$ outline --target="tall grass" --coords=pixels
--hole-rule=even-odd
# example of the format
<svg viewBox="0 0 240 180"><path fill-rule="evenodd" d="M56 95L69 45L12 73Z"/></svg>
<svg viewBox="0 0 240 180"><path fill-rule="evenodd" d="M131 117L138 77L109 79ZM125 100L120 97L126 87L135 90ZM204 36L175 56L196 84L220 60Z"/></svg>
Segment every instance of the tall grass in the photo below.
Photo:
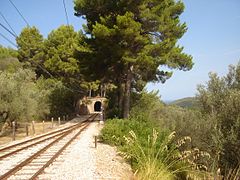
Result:
<svg viewBox="0 0 240 180"><path fill-rule="evenodd" d="M119 151L129 162L135 172L137 179L144 180L153 180L157 179L161 180L182 179L207 179L206 168L204 165L198 163L198 159L204 156L209 156L208 154L203 152L196 148L186 150L183 146L192 141L190 137L184 137L176 141L175 132L160 131L160 129L155 130L151 123L145 122L140 122L133 119L129 120L113 119L115 120L110 120L105 123L105 127L103 128L101 137L104 142L117 146ZM182 147L185 150L181 150Z"/></svg>
<svg viewBox="0 0 240 180"><path fill-rule="evenodd" d="M228 180L239 180L240 178L240 166L235 167L234 169L230 169L229 171L225 173L224 178Z"/></svg>
<svg viewBox="0 0 240 180"><path fill-rule="evenodd" d="M141 180L152 179L174 179L174 173L170 171L170 166L168 167L165 163L171 154L167 154L169 155L165 157L164 156L166 153L163 151L167 151L168 140L165 140L158 148L157 141L158 137L158 133L154 129L153 132L151 136L148 136L148 142L146 147L142 145L142 144L138 139L138 138L134 132L135 131L130 131L128 137L124 137L127 143L127 147L129 151L124 152L125 158L131 159L130 158L134 159L138 163L136 171L137 178Z"/></svg>

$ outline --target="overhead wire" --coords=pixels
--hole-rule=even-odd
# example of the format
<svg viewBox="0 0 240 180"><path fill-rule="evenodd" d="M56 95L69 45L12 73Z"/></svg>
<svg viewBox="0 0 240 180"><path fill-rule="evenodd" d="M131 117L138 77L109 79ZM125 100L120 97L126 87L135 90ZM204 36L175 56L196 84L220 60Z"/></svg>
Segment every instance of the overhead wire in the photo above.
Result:
<svg viewBox="0 0 240 180"><path fill-rule="evenodd" d="M40 64L34 61L26 60L29 62L34 64L46 73L53 79L58 80L56 81L60 80L58 79L52 74L44 67ZM64 87L72 92L78 92L83 93L84 91L77 90L67 86L68 85L64 84ZM57 73L56 73L59 79L61 76ZM27 44L25 41L22 41L26 46Z"/></svg>
<svg viewBox="0 0 240 180"><path fill-rule="evenodd" d="M52 78L56 80L57 80L49 71L44 68L39 64L33 61L28 61L34 63L36 65L45 72ZM1 33L0 32L0 36L1 36L14 46L17 48L19 47L13 42ZM70 88L65 85L64 85L66 89L67 89L73 92L77 90L74 90Z"/></svg>
<svg viewBox="0 0 240 180"><path fill-rule="evenodd" d="M18 37L15 32L11 27L7 20L5 18L1 12L1 15L5 21L9 26L13 32L12 32L6 27L2 24L0 23L1 26L13 36L16 38ZM41 69L46 73L52 78L56 80L59 80L53 76L49 71L38 63L34 61L29 61L28 59L28 61L33 63ZM28 26L30 26L29 24L22 14L18 9L14 3L10 0L9 1L13 6L18 13L22 18ZM18 48L18 45L17 45L1 33L0 34L0 35L10 43L17 48ZM67 12L66 8L65 1L63 0L64 10L65 8L65 14L68 26L69 26L69 21ZM78 92L83 93L86 91L75 90L77 89L69 88L68 86L64 85L66 89L67 89L73 92ZM21 41L25 44L28 44L24 41ZM57 74L59 77L61 76L57 73Z"/></svg>
<svg viewBox="0 0 240 180"><path fill-rule="evenodd" d="M5 26L1 23L0 22L0 26L3 28L15 38L17 38L17 35L15 34ZM12 41L4 35L1 33L0 34L1 38L2 37L11 44L15 47L18 48L18 46ZM2 13L1 12L2 17L4 17Z"/></svg>
<svg viewBox="0 0 240 180"><path fill-rule="evenodd" d="M1 26L13 36L16 38L18 37L14 30L12 29L10 25L2 14L1 12L1 15L10 28L13 32L12 32L6 27L2 24L0 23ZM30 62L34 63L36 65L45 72L53 79L57 80L58 82L58 79L57 79L45 68L41 66L41 65L34 61L31 61L27 60ZM30 27L29 23L27 21L23 16L21 13L11 0L8 1L14 6L14 7L18 13L22 18L24 20L28 27ZM1 33L0 32L0 36L1 36L14 46L17 48L18 48L18 45L17 45ZM72 92L78 92L82 93L85 91L81 91L70 88L66 85L64 83L64 87ZM25 44L28 44L24 41L21 41ZM66 18L67 16L67 11L66 13ZM69 105L71 105L70 102ZM67 21L68 23L68 18ZM65 2L64 3L65 5ZM65 10L66 12L66 9Z"/></svg>
<svg viewBox="0 0 240 180"><path fill-rule="evenodd" d="M18 46L12 41L4 35L1 33L0 32L0 36L3 38L15 47L18 48ZM0 26L3 28L15 38L17 38L17 35L15 34L5 26L1 23L0 22ZM1 14L2 16L2 13Z"/></svg>
<svg viewBox="0 0 240 180"><path fill-rule="evenodd" d="M31 26L29 24L22 14L16 6L12 1L13 0L9 0L9 1L18 13L22 18L27 25L27 26Z"/></svg>
<svg viewBox="0 0 240 180"><path fill-rule="evenodd" d="M56 80L59 80L55 77L53 76L55 75L53 75L45 68L38 63L34 61L32 61L26 60L29 61L31 64L31 62L37 66L46 73L52 78ZM0 32L0 36L1 36L11 44L15 47L18 48L18 45L17 45L12 41L4 35L1 33ZM73 92L78 92L82 93L85 91L80 91L69 87L65 85L63 86L67 87L65 88ZM7 28L5 29L15 37L11 32L11 30L10 32ZM25 41L21 41L26 45L27 43ZM58 77L60 77L60 76L57 72ZM0 24L1 26L1 22Z"/></svg>
<svg viewBox="0 0 240 180"><path fill-rule="evenodd" d="M65 15L66 21L70 32L70 25L67 11L65 0L61 1L63 2L63 4ZM78 91L81 92L85 92L83 91ZM76 78L73 79L78 80Z"/></svg>
<svg viewBox="0 0 240 180"><path fill-rule="evenodd" d="M63 4L65 12L66 22L67 20L67 24L69 27L69 21L67 12L66 7L65 0L63 0Z"/></svg>
<svg viewBox="0 0 240 180"><path fill-rule="evenodd" d="M2 13L0 11L0 14L9 27L12 31L15 36L17 36L16 32L14 30L8 21Z"/></svg>
<svg viewBox="0 0 240 180"><path fill-rule="evenodd" d="M14 38L16 38L18 37L5 26L1 23L0 22L0 26L10 33Z"/></svg>
<svg viewBox="0 0 240 180"><path fill-rule="evenodd" d="M42 69L43 71L50 75L52 79L59 80L55 78L49 71L44 68L39 64L33 61L28 61L31 62L32 62ZM81 91L70 88L64 84L64 88L65 88L71 91L71 92L75 92L86 93L83 91ZM18 46L2 34L0 32L0 36L3 36L7 40L13 45L16 47ZM73 104L70 104L68 101L67 104L71 105ZM56 85L55 86L56 88Z"/></svg>
<svg viewBox="0 0 240 180"><path fill-rule="evenodd" d="M4 35L1 33L0 32L0 36L1 36L11 44L17 48L18 48L18 46Z"/></svg>

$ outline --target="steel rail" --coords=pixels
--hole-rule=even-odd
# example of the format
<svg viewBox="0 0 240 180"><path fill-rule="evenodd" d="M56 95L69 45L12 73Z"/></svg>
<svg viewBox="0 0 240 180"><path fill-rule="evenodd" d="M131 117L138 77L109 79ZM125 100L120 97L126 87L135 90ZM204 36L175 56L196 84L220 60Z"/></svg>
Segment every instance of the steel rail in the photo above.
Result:
<svg viewBox="0 0 240 180"><path fill-rule="evenodd" d="M88 127L90 123L88 123L81 129L80 130L80 131L65 144L56 154L52 156L52 158L43 165L30 179L31 180L33 180L37 178L51 163L66 149L72 142L74 140L80 135L82 131Z"/></svg>
<svg viewBox="0 0 240 180"><path fill-rule="evenodd" d="M1 160L12 155L17 153L23 150L34 146L43 142L51 139L61 135L65 133L66 131L66 130L64 131L59 133L51 136L47 138L40 140L28 145L18 149L5 154L1 156L0 155L0 160Z"/></svg>
<svg viewBox="0 0 240 180"><path fill-rule="evenodd" d="M32 141L34 141L38 139L40 139L47 136L60 132L64 130L70 129L71 128L75 126L77 126L77 124L69 126L68 127L57 130L41 135L27 140L22 142L18 143L8 146L4 147L0 149L0 152L7 150L11 149L9 148L14 148L14 147L22 145ZM89 118L92 116L88 117Z"/></svg>
<svg viewBox="0 0 240 180"><path fill-rule="evenodd" d="M33 160L42 153L44 152L50 147L54 144L61 140L64 137L72 132L70 129L68 132L67 130L67 132L56 139L40 150L35 153L31 156L25 160L23 161L19 164L4 174L0 176L0 179L6 179L15 173L19 170L24 166Z"/></svg>
<svg viewBox="0 0 240 180"><path fill-rule="evenodd" d="M89 117L85 120L79 124L75 127L71 129L66 131L66 132L56 139L40 150L35 153L31 156L13 168L11 169L7 172L0 176L0 179L2 179L4 180L11 176L28 164L34 160L35 159L52 146L68 135L74 130L78 128L83 126L83 127L77 134L79 135L90 123L87 124L86 122L89 121L90 118L93 118L93 121L97 116L99 114L95 114ZM75 139L71 138L71 142L67 143L66 147L64 144L64 148L62 147L57 153L57 156L56 153L49 161L46 165L34 174L34 176L38 176L44 169L51 164L50 160L52 160L52 161L60 155L60 154L73 140ZM56 157L54 156L56 155ZM85 125L86 124L88 125ZM38 175L35 175L36 174Z"/></svg>

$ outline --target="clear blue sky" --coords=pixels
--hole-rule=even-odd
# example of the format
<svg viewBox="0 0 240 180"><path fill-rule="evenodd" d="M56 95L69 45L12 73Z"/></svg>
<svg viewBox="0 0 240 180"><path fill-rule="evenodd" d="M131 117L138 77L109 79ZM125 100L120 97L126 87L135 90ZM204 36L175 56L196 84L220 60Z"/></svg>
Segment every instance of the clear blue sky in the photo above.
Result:
<svg viewBox="0 0 240 180"><path fill-rule="evenodd" d="M236 64L240 59L240 0L183 0L186 6L185 11L181 17L182 22L186 22L188 26L188 31L179 42L180 45L184 46L184 51L192 55L194 59L195 64L192 70L188 72L175 71L172 78L170 79L164 84L159 83L155 84L149 83L147 87L148 90L158 90L163 100L172 100L189 96L194 96L196 92L196 85L208 81L208 75L209 71L216 72L221 76L226 74L228 69L228 64ZM57 28L61 25L66 23L65 13L62 0L12 0L21 12L31 26L36 26L45 37L52 30ZM9 22L18 35L20 33L22 28L27 26L10 3L9 0L0 0L0 11ZM70 23L75 27L75 31L81 29L83 21L73 15L73 0L65 0ZM13 37L0 27L0 32L13 41L15 41ZM7 41L0 37L0 44L6 46L12 46ZM7 26L2 17L0 15L0 22L6 26Z"/></svg>

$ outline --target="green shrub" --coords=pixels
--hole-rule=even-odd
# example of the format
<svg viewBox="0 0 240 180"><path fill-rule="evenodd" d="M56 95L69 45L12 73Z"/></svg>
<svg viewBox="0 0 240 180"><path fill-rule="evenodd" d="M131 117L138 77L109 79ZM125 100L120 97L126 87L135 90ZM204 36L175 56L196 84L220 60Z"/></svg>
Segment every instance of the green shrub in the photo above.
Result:
<svg viewBox="0 0 240 180"><path fill-rule="evenodd" d="M157 144L158 136L157 132L153 129L153 131L152 136L148 136L147 145L142 144L136 134L132 131L129 132L130 135L128 137L124 137L127 143L124 154L126 158L130 158L135 160L137 162L136 169L138 179L173 179L174 177L174 173L171 169L172 165L175 165L175 162L179 162L177 161L174 162L168 161L174 157L172 156L176 156L177 154L175 150L171 150L167 149L169 148L168 144L171 137L169 139L165 138L165 139L159 146L158 142ZM168 151L168 153L165 152Z"/></svg>
<svg viewBox="0 0 240 180"><path fill-rule="evenodd" d="M187 177L195 179L197 178L212 177L205 172L209 167L205 165L211 161L209 153L201 151L201 148L206 149L209 145L202 140L207 140L205 135L209 135L209 130L211 127L201 114L199 111L184 109L180 107L172 106L168 106L162 103L157 95L157 92L148 93L144 92L138 95L138 97L131 110L130 119L113 119L106 121L104 129L103 127L101 137L103 141L109 144L116 145L127 159L137 173L139 179L186 179ZM153 128L158 132L156 140L154 140ZM172 132L176 130L176 138L171 137L170 132ZM130 137L133 141L128 141ZM190 140L190 143L186 143L187 141ZM196 148L200 145L200 149ZM129 137L129 132L131 133Z"/></svg>
<svg viewBox="0 0 240 180"><path fill-rule="evenodd" d="M107 120L104 127L101 132L101 137L103 141L109 144L115 145L118 146L124 146L125 144L124 136L127 136L129 132L129 131L134 130L137 135L138 133L138 136L143 137L143 141L145 140L144 138L146 137L151 133L153 126L150 122L140 122L133 119L109 119L111 120Z"/></svg>
<svg viewBox="0 0 240 180"><path fill-rule="evenodd" d="M220 169L222 176L233 169L238 169L240 162L240 144L239 140L240 136L240 63L234 67L233 65L229 66L229 71L227 75L223 77L219 77L216 73L209 73L209 81L203 85L199 85L198 90L198 98L201 106L202 112L209 120L209 127L211 124L212 130L210 131L208 143L212 141L210 149L216 154L216 158L213 170L216 171Z"/></svg>
<svg viewBox="0 0 240 180"><path fill-rule="evenodd" d="M162 179L171 179L176 176L179 177L186 177L186 169L189 168L186 161L181 160L181 154L177 147L173 141L174 133L171 134L166 131L159 131L153 130L155 126L148 121L141 122L135 119L111 119L106 122L104 127L101 132L101 137L103 141L109 144L116 145L137 173L140 179L145 179L149 177L148 179L155 179L162 176Z"/></svg>
<svg viewBox="0 0 240 180"><path fill-rule="evenodd" d="M176 141L183 138L187 136L191 137L191 143L184 144L180 147L180 151L184 152L193 149L198 149L202 151L206 152L212 156L206 158L201 156L193 161L196 164L203 164L210 170L216 155L216 151L212 150L213 143L211 139L213 126L212 120L205 116L198 110L188 109L173 105L166 105L162 103L156 92L149 92L151 93L142 92L138 97L138 98L131 110L131 116L138 121L144 122L147 121L151 121L155 127L159 127L162 130L170 132L175 131L176 133Z"/></svg>

